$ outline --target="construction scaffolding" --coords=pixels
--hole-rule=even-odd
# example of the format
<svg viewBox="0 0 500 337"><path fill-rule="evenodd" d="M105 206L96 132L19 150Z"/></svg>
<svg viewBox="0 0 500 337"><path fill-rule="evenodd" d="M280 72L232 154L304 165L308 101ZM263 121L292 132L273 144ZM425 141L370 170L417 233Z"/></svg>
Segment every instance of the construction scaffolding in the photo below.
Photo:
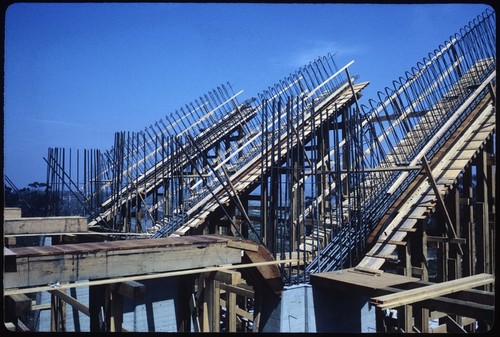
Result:
<svg viewBox="0 0 500 337"><path fill-rule="evenodd" d="M294 259L299 262L283 265L281 271L286 285L307 282L310 274L356 266L375 243L370 238L381 231L390 211L421 173L427 160L431 162L486 96L493 95L496 82L495 13L485 12L398 79L366 105L360 104L361 92L369 83L356 83L357 77L350 74L351 62L338 68L332 55L319 58L250 99L240 99L242 91L235 93L230 84L222 85L138 132L117 132L112 149L105 151L50 148L46 159L48 190L60 197L53 199L54 216L61 210L61 202L67 202L68 192L78 202L80 215L88 216L90 228L96 231L123 233L146 233L152 238L214 233L248 238L265 246L276 259Z"/></svg>

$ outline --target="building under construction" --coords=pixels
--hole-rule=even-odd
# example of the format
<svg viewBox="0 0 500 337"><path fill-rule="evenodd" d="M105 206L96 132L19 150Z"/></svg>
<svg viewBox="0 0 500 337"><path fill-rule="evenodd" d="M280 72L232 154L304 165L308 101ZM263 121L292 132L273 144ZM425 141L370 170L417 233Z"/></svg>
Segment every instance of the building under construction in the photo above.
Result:
<svg viewBox="0 0 500 337"><path fill-rule="evenodd" d="M376 99L360 99L369 82L360 82L351 73L352 63L337 65L331 55L320 57L252 98L243 100L230 84L221 85L138 132L117 132L110 150L50 148L46 157L49 218L23 218L18 209L4 209L4 322L9 329L21 331L250 332L477 332L490 330L494 323L496 127L496 13L485 11L377 95ZM39 237L37 246L23 246L23 237Z"/></svg>

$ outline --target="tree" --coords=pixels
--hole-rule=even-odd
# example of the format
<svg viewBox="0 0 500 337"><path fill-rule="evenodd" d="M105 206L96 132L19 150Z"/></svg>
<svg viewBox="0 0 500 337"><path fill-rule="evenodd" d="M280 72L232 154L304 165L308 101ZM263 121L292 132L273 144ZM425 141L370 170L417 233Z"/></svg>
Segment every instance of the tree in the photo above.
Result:
<svg viewBox="0 0 500 337"><path fill-rule="evenodd" d="M26 187L19 189L14 189L10 187L5 187L4 204L5 207L19 207L22 211L22 215L26 217L33 217L48 216L49 204L49 200L52 198L57 198L57 196L53 196L50 191L47 190L47 183L32 182Z"/></svg>

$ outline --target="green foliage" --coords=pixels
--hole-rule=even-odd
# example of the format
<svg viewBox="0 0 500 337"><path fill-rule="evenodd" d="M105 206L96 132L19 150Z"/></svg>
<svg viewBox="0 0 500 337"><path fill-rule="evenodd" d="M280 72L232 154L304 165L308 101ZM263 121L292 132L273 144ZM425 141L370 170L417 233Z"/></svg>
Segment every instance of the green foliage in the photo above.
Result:
<svg viewBox="0 0 500 337"><path fill-rule="evenodd" d="M4 200L4 207L17 207L21 208L23 217L32 217L49 216L53 200L58 197L54 195L47 189L47 184L43 183L34 182L25 187L15 191L9 187L5 187Z"/></svg>

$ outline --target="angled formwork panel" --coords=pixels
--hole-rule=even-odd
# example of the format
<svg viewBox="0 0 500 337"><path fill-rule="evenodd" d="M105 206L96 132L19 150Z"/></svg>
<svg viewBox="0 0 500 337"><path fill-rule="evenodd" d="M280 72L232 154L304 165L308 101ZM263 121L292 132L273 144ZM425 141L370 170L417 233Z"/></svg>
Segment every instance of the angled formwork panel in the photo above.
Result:
<svg viewBox="0 0 500 337"><path fill-rule="evenodd" d="M194 174L191 162L199 162L199 156L192 148L186 153L181 152L176 142L186 142L185 137L192 137L204 152L210 151L221 143L223 148L219 151L231 152L230 146L234 146L230 140L233 135L240 132L254 116L254 112L249 103L238 103L238 97L242 92L235 94L226 86L223 85L206 94L139 132L117 132L112 150L103 152L91 150L74 151L56 148L49 150L46 161L48 165L48 185L62 194L64 190L71 191L73 196L80 204L83 210L89 217L89 226L114 231L144 231L159 219L173 217L181 213L185 200L189 198L186 191L190 180L189 171Z"/></svg>
<svg viewBox="0 0 500 337"><path fill-rule="evenodd" d="M491 93L496 79L495 74L494 13L486 12L454 37L411 72L397 82L394 89L386 89L386 99L380 102L371 101L371 108L366 110L365 117L357 126L364 128L368 146L363 149L364 170L350 172L352 179L362 177L356 185L351 185L352 190L347 198L338 206L349 209L351 218L344 222L340 232L320 255L307 269L312 272L333 270L355 264L363 258L366 241L372 231L379 232L378 223L385 216L391 212L391 206L408 187L422 169L422 157L432 160L448 139L461 132L459 127L481 102L484 98L491 101ZM360 208L350 207L356 198L361 199Z"/></svg>

